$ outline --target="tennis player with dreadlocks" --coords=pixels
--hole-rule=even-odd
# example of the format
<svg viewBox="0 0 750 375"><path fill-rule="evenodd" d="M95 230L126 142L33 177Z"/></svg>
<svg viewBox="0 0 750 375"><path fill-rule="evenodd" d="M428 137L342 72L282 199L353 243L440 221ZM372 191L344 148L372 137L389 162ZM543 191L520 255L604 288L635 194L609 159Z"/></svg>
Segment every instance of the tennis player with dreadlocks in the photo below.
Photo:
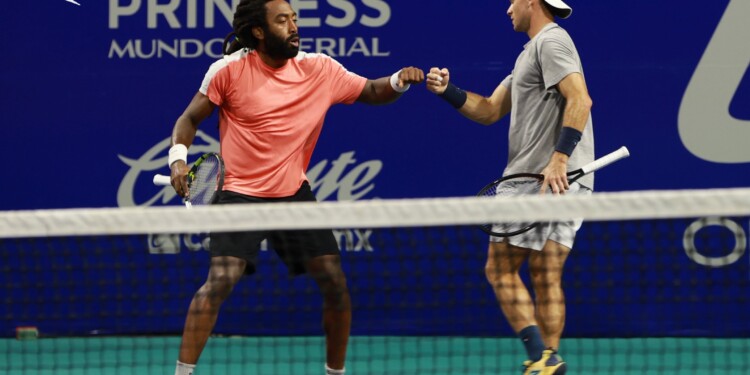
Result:
<svg viewBox="0 0 750 375"><path fill-rule="evenodd" d="M211 65L197 93L174 125L169 157L172 185L181 197L187 189L187 149L192 144L199 124L218 107L221 154L226 166L224 191L220 192L218 204L235 204L265 202L316 201L305 175L327 111L334 104L360 102L371 104L386 104L394 101L413 84L424 81L424 71L408 66L388 77L370 80L349 72L333 58L324 55L300 52L296 13L286 0L241 0L234 15L233 30L224 41L225 57ZM220 307L242 276L255 271L260 242L266 238L293 275L306 273L314 279L323 294L323 326L326 338L326 374L343 374L351 321L351 302L337 244L331 230L304 230L262 232L212 233L210 240L211 262L207 279L192 299L185 323L176 371L177 375L192 374L217 319Z"/></svg>

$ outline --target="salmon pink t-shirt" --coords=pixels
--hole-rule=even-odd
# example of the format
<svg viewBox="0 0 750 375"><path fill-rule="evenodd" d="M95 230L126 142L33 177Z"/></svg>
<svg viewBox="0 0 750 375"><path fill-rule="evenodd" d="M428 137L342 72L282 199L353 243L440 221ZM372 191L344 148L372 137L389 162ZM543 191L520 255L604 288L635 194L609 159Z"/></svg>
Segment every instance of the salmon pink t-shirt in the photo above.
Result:
<svg viewBox="0 0 750 375"><path fill-rule="evenodd" d="M339 103L351 104L358 98L364 88L367 79L348 71L334 59L326 55L301 52L282 67L274 69L266 65L255 51L240 50L213 63L206 74L200 89L219 109L219 121L221 154L225 163L225 190L258 197L284 197L294 195L305 180L307 169L327 112L332 105Z"/></svg>

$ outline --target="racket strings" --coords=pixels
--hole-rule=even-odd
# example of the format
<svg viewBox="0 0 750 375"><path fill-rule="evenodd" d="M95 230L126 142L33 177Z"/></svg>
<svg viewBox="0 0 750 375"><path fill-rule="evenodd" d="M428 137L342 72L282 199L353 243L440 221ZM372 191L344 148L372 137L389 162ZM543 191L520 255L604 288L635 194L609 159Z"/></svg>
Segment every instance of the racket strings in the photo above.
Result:
<svg viewBox="0 0 750 375"><path fill-rule="evenodd" d="M189 199L192 203L199 204L209 204L214 195L218 185L218 180L220 165L218 161L213 158L207 158L200 163L194 173L190 183L190 192Z"/></svg>
<svg viewBox="0 0 750 375"><path fill-rule="evenodd" d="M514 196L536 194L541 191L542 181L534 178L519 178L517 179L511 179L502 182L498 185L496 195L501 196Z"/></svg>

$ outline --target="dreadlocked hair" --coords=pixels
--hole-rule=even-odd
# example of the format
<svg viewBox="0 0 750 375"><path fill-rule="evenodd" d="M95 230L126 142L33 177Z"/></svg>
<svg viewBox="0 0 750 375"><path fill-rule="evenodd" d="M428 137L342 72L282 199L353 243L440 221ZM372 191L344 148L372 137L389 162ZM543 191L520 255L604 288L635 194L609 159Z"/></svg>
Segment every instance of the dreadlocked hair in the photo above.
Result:
<svg viewBox="0 0 750 375"><path fill-rule="evenodd" d="M268 26L266 16L267 16L266 3L273 0L241 0L235 11L232 25L234 30L225 37L222 49L226 56L244 48L255 49L260 41L252 35L252 28L260 26L265 30Z"/></svg>

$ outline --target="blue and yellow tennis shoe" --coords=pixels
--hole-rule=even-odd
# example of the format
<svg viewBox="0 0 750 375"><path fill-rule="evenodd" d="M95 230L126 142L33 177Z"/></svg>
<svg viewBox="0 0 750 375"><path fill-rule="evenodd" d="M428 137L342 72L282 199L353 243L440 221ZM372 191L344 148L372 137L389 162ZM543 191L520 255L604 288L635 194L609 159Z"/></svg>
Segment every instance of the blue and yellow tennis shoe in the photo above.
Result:
<svg viewBox="0 0 750 375"><path fill-rule="evenodd" d="M535 362L528 360L524 362L524 375L561 375L566 373L566 364L558 354L556 351L550 350L544 350L541 359Z"/></svg>

